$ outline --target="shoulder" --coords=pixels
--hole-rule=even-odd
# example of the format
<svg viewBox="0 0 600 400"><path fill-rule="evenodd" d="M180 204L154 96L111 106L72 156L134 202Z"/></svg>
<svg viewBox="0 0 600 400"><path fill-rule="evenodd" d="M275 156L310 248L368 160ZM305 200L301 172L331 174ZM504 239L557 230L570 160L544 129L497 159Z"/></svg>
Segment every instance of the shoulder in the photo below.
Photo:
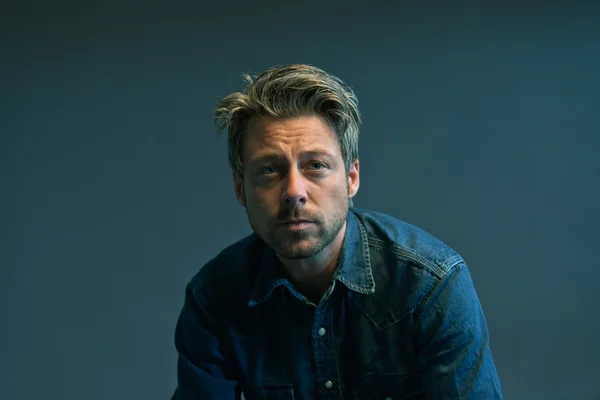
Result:
<svg viewBox="0 0 600 400"><path fill-rule="evenodd" d="M247 302L249 294L258 272L265 245L263 241L254 234L250 234L225 248L201 267L199 271L190 279L186 288L198 302L222 303L221 299L226 298L228 302L235 302L238 297L240 302Z"/></svg>
<svg viewBox="0 0 600 400"><path fill-rule="evenodd" d="M370 251L389 253L389 256L396 260L402 261L401 265L409 265L413 268L422 269L433 275L438 279L442 278L455 266L465 262L460 254L441 240L423 229L390 215L375 211L363 209L352 209L364 228L367 237Z"/></svg>
<svg viewBox="0 0 600 400"><path fill-rule="evenodd" d="M467 266L459 254L441 240L424 230L390 215L365 209L351 209L359 222L358 226L367 249L367 265L371 268L375 289L373 294L365 295L351 294L361 310L368 315L370 320L380 329L395 323L410 315L418 316L434 293L448 282L459 273L463 276ZM456 293L460 292L460 296L472 296L467 287L454 285L449 289Z"/></svg>

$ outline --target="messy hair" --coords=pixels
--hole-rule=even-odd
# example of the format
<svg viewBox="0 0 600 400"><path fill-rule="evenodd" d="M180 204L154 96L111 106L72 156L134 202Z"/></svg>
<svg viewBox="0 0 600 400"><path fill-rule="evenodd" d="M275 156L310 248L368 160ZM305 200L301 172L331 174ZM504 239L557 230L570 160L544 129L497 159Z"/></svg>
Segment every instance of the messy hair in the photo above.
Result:
<svg viewBox="0 0 600 400"><path fill-rule="evenodd" d="M315 114L323 118L328 124L337 136L347 173L353 162L358 159L358 141L361 118L358 107L358 100L352 89L338 78L312 65L300 64L293 64L288 66L274 67L254 77L246 73L244 77L248 85L243 91L229 94L220 101L215 112L215 121L218 133L228 131L228 161L231 168L239 177L243 177L242 145L249 119L256 116L284 118Z"/></svg>

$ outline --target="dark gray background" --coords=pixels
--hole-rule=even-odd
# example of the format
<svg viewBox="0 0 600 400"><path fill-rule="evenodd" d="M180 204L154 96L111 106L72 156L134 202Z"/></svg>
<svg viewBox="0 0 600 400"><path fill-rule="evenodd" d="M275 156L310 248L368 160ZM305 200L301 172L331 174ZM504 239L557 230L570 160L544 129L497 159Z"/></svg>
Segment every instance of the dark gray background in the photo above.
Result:
<svg viewBox="0 0 600 400"><path fill-rule="evenodd" d="M0 14L1 132L0 399L166 399L175 387L174 327L187 281L211 256L250 231L243 208L237 205L226 160L226 138L217 141L211 115L218 98L242 87L241 74L291 62L312 63L339 76L355 88L364 117L360 146L361 186L355 205L389 213L428 230L459 251L468 262L488 320L495 359L507 399L600 399L600 306L597 244L600 196L600 76L600 20L593 6L500 6L489 3L468 6L406 3L393 5L351 2L227 2L176 9L151 3L124 6L81 2L61 7L44 3L21 2L19 7L3 5Z"/></svg>

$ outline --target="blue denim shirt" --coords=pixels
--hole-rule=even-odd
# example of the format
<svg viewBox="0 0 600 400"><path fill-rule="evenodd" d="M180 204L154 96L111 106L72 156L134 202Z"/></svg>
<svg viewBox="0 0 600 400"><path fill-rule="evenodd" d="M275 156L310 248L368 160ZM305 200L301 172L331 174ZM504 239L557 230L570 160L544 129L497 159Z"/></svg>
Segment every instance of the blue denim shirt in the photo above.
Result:
<svg viewBox="0 0 600 400"><path fill-rule="evenodd" d="M253 234L228 247L205 265L186 287L185 300L176 328L175 342L178 353L178 385L172 399L239 399L242 392L246 399L502 399L501 388L490 349L486 322L466 264L459 254L431 235L416 227L384 214L351 207L347 219L347 227L339 261L331 287L318 305L312 303L295 289L289 281L278 274L275 254L263 241Z"/></svg>

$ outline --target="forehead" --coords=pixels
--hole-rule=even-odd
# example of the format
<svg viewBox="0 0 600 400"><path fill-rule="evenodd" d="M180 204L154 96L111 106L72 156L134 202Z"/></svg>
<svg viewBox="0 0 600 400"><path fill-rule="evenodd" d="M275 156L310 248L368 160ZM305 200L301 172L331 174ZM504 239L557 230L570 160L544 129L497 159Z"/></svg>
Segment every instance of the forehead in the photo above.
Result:
<svg viewBox="0 0 600 400"><path fill-rule="evenodd" d="M318 151L327 152L334 156L341 156L341 151L338 140L334 132L324 119L315 115L307 115L292 118L254 117L249 120L247 128L244 149L245 156L251 159L263 152L291 153L312 152Z"/></svg>

